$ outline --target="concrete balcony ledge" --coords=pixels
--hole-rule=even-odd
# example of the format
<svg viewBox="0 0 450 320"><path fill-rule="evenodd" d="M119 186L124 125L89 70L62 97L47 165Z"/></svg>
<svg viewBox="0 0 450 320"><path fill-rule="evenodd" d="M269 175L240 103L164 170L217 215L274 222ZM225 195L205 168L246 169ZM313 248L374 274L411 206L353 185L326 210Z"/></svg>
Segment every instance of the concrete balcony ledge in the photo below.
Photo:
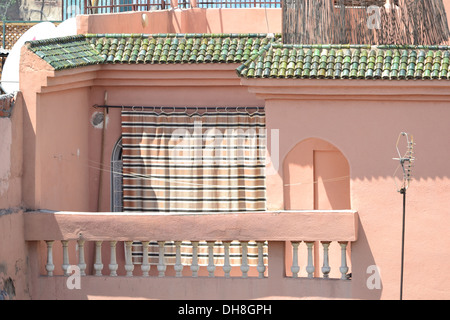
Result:
<svg viewBox="0 0 450 320"><path fill-rule="evenodd" d="M164 241L188 240L195 241L220 241L237 240L248 241L253 240L258 241L349 241L353 242L357 240L358 215L356 211L346 210L314 211L280 211L225 213L174 214L111 212L75 212L53 211L37 211L24 213L25 241L54 240L72 240L83 239L89 241L94 241L98 240L107 241L145 240L152 239Z"/></svg>
<svg viewBox="0 0 450 320"><path fill-rule="evenodd" d="M24 231L30 254L33 299L108 299L117 298L174 299L257 299L346 298L352 298L352 282L348 278L352 263L349 243L357 240L358 213L354 211L294 211L188 214L61 212L39 211L24 213ZM72 266L79 269L79 290L71 290L67 285ZM236 256L236 246L232 251L230 243L234 240L239 241L239 262L231 262L232 253ZM322 261L316 261L313 256L320 251L323 256ZM142 252L142 261L133 261L138 252ZM135 239L141 242L134 251ZM157 257L145 253L155 252L156 245ZM222 241L221 248L216 248L217 241ZM191 242L188 246L181 244L186 240Z"/></svg>

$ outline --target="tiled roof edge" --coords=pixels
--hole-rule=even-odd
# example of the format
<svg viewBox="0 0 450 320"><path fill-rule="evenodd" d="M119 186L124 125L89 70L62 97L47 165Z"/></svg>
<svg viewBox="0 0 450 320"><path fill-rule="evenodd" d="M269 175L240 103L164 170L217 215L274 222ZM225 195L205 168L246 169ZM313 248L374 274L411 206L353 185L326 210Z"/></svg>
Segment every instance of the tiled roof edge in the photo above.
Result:
<svg viewBox="0 0 450 320"><path fill-rule="evenodd" d="M270 34L266 33L165 33L145 34L123 33L109 33L107 34L85 34L84 36L87 38L151 38L214 38L263 38L270 37ZM281 33L274 33L272 37L275 38L281 38Z"/></svg>
<svg viewBox="0 0 450 320"><path fill-rule="evenodd" d="M240 78L283 78L306 79L384 79L395 80L407 79L424 80L429 79L450 80L450 46L425 45L379 45L375 46L367 45L317 44L306 45L271 43L259 53L244 63L235 70Z"/></svg>
<svg viewBox="0 0 450 320"><path fill-rule="evenodd" d="M27 41L26 45L29 49L57 70L65 69L94 64L111 63L211 63L233 62L242 63L255 55L255 50L248 52L251 42L244 42L245 48L233 49L233 54L224 58L224 52L214 48L214 57L211 57L211 48L205 53L204 49L195 48L192 52L188 49L180 59L180 50L176 51L176 58L173 51L178 44L177 40L196 41L195 47L200 45L197 41L220 39L218 43L225 41L223 49L228 50L228 46L236 46L236 44L231 44L225 40L240 41L244 41L252 39L263 42L258 49L258 55L266 44L268 39L271 43L281 41L281 34L261 33L223 33L219 34L211 33L160 33L154 34L112 33L110 34L85 34L40 40ZM160 40L164 40L163 46L171 45L170 52L168 47L160 48ZM141 42L143 47L138 48L129 46ZM180 43L183 51L185 44ZM116 41L110 44L109 39ZM149 48L147 53L142 50ZM158 41L158 43L149 43L153 41Z"/></svg>
<svg viewBox="0 0 450 320"><path fill-rule="evenodd" d="M366 49L397 50L450 50L450 45L407 45L385 44L381 45L361 44L292 44L274 43L271 45L275 48L298 49Z"/></svg>
<svg viewBox="0 0 450 320"><path fill-rule="evenodd" d="M66 36L53 38L37 40L34 40L26 41L25 44L29 48L31 49L38 46L44 45L55 44L66 43L75 41L80 40L85 40L86 36L82 34L80 35Z"/></svg>
<svg viewBox="0 0 450 320"><path fill-rule="evenodd" d="M25 44L29 50L48 63L56 70L60 70L73 68L83 66L98 64L102 62L98 52L93 48L90 45L86 39L85 35L80 35L66 36L46 39L27 41ZM71 44L75 44L76 42L75 51L67 50L66 46L71 48Z"/></svg>
<svg viewBox="0 0 450 320"><path fill-rule="evenodd" d="M25 42L28 48L51 65L55 70L59 70L95 64L112 63L241 63L235 70L239 77L248 78L286 78L309 79L450 79L450 46L444 45L381 45L359 44L281 44L281 34L251 33L194 33L114 34L85 34ZM185 49L185 40L191 46L195 42L196 49ZM240 46L238 51L235 45L243 39L245 48ZM120 43L113 43L105 39L117 39ZM232 39L234 48L229 50L230 43L228 39ZM218 47L212 47L216 38ZM258 47L252 48L254 42ZM133 43L139 47L133 48Z"/></svg>

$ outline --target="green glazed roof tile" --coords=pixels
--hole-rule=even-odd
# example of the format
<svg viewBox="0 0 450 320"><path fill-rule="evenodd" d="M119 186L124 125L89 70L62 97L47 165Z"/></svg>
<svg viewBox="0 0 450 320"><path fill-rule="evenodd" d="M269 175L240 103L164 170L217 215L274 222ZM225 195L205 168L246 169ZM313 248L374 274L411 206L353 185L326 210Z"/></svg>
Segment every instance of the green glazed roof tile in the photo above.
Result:
<svg viewBox="0 0 450 320"><path fill-rule="evenodd" d="M57 70L97 64L170 64L239 63L236 71L239 77L250 78L328 79L365 79L404 80L408 79L421 80L429 79L450 80L450 47L446 46L350 45L335 45L331 44L315 45L304 45L282 44L280 35L269 36L265 34L224 34L89 34L26 42L29 49Z"/></svg>
<svg viewBox="0 0 450 320"><path fill-rule="evenodd" d="M257 59L265 58L264 70L259 77L264 78L324 79L368 79L401 80L405 79L424 80L431 79L450 80L450 46L407 46L385 45L376 46L364 45L285 45L275 42ZM251 78L254 72L250 70L254 64L247 63L236 70L240 77ZM280 62L283 56L295 56L295 60L288 60L293 63L280 71Z"/></svg>
<svg viewBox="0 0 450 320"><path fill-rule="evenodd" d="M34 41L27 42L29 49L46 61L57 70L95 64L141 64L204 63L242 63L248 60L253 56L259 54L261 49L270 43L280 41L280 34L269 37L265 34L258 34L156 34L152 35L138 34L91 34Z"/></svg>
<svg viewBox="0 0 450 320"><path fill-rule="evenodd" d="M27 44L30 50L46 61L57 70L74 67L75 66L82 66L100 63L104 60L99 54L97 50L93 49L85 40L84 36L70 36L66 37L52 39L40 40L29 42Z"/></svg>

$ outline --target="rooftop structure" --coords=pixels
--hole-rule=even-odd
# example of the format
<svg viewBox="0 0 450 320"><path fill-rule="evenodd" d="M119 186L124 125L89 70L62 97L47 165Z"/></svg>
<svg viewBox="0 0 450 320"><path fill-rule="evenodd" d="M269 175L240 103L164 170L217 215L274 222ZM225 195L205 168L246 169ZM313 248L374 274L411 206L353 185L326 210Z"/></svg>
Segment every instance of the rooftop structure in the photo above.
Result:
<svg viewBox="0 0 450 320"><path fill-rule="evenodd" d="M199 8L175 9L172 0L170 9L77 15L77 35L28 41L20 50L20 90L7 99L9 108L0 118L0 267L0 297L7 299L395 299L450 299L449 275L442 271L449 264L446 243L449 218L447 199L450 183L446 146L449 135L449 49L446 45L300 44L283 44L281 8ZM397 189L399 146L396 142L402 132L412 133L417 144L415 166L409 176L405 238L402 242L402 198Z"/></svg>

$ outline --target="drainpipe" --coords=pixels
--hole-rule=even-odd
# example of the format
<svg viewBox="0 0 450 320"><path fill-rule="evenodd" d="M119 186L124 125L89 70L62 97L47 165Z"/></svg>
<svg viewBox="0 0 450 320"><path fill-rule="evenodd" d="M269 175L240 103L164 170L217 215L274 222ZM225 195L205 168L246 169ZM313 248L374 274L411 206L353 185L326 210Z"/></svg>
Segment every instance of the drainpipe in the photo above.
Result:
<svg viewBox="0 0 450 320"><path fill-rule="evenodd" d="M97 212L100 212L102 193L103 178L104 160L104 149L105 139L106 123L106 119L108 108L103 108L103 123L101 140L100 155L100 166L98 190L97 208ZM104 100L104 105L107 105L107 91L105 91Z"/></svg>

